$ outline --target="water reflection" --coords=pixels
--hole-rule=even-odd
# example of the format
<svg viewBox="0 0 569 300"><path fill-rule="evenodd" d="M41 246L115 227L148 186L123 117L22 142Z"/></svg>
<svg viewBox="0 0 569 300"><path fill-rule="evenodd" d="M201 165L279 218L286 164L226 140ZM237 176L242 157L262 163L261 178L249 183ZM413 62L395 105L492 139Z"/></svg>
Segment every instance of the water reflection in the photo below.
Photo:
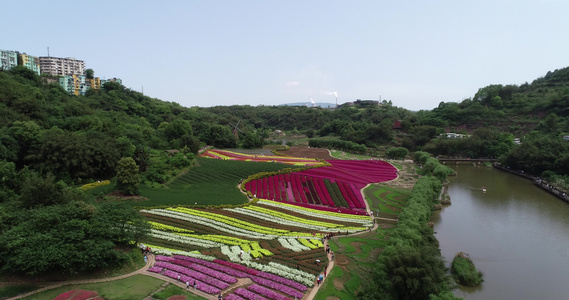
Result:
<svg viewBox="0 0 569 300"><path fill-rule="evenodd" d="M435 214L433 218L442 253L449 264L456 253L462 251L469 253L475 264L485 275L485 281L479 288L461 288L456 295L470 299L567 299L569 294L569 209L569 205L536 187L531 181L490 168L461 165L453 167L459 175L450 179L449 193L451 197L452 205ZM481 191L481 187L486 187L486 194Z"/></svg>

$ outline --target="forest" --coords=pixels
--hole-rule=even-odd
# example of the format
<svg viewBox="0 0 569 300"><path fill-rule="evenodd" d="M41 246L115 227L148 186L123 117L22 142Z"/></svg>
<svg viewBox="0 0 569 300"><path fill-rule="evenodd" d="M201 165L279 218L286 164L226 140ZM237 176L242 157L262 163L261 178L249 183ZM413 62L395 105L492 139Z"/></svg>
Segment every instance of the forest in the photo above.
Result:
<svg viewBox="0 0 569 300"><path fill-rule="evenodd" d="M76 188L88 183L111 180L126 194L137 194L136 184L159 184L169 180L170 170L191 165L197 152L207 144L217 148L259 148L268 143L294 143L287 136L303 136L308 145L383 156L427 152L435 156L482 158L497 158L504 165L546 178L566 190L569 183L569 67L553 71L529 83L518 85L492 85L481 88L473 97L457 102L442 102L432 110L410 111L393 105L392 101L384 101L378 105L343 104L334 109L282 106L248 106L184 107L176 103L148 97L114 82L108 82L99 90L90 90L86 96L69 95L61 88L23 67L18 67L0 72L0 212L0 271L4 274L22 274L39 275L51 272L79 273L102 269L126 262L129 258L121 249L131 248L130 241L136 241L148 231L148 226L134 208L119 202L101 202L93 195ZM434 241L429 241L420 244L432 251ZM449 132L463 134L462 138L446 137ZM378 279L387 275L387 270L378 270ZM274 136L276 129L285 132L286 136ZM161 155L168 150L180 150L168 156ZM238 136L234 134L234 124L238 124ZM116 230L118 223L126 225Z"/></svg>

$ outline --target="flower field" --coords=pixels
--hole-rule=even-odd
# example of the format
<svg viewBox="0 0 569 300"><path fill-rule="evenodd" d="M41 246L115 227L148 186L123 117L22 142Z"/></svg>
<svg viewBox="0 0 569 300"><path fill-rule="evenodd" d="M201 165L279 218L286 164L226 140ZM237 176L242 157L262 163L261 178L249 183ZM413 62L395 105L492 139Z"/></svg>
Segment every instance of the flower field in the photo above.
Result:
<svg viewBox="0 0 569 300"><path fill-rule="evenodd" d="M292 165L303 166L313 166L321 164L322 162L318 160L309 158L287 157L279 156L259 155L255 155L239 153L230 151L218 150L210 149L204 153L199 156L212 158L216 159L231 160L247 161L260 162L274 162Z"/></svg>
<svg viewBox="0 0 569 300"><path fill-rule="evenodd" d="M327 207L343 213L365 213L365 203L360 191L367 183L388 181L397 177L396 168L387 162L375 160L353 161L332 160L328 162L332 165L292 173L275 175L249 181L245 185L245 189L260 199L266 199L288 203L292 203L306 207Z"/></svg>
<svg viewBox="0 0 569 300"><path fill-rule="evenodd" d="M366 215L366 205L360 191L369 182L391 180L397 176L395 168L387 163L379 161L331 161L331 166L317 160L286 158L274 156L258 157L226 151L208 150L205 156L224 160L262 161L313 166L320 164L324 166L299 172L274 175L245 182L245 188L260 199L255 204L229 208L206 208L174 206L158 208L150 207L139 211L150 221L151 229L149 237L142 242L157 254L157 262L149 271L196 285L197 289L210 294L223 293L227 299L301 299L308 288L314 286L316 276L321 273L327 261L321 238L328 233L345 234L363 231L374 225L372 219ZM253 283L235 289L231 286L240 278L249 278ZM210 179L218 176L212 173ZM213 203L220 203L220 198ZM315 262L322 261L322 265Z"/></svg>

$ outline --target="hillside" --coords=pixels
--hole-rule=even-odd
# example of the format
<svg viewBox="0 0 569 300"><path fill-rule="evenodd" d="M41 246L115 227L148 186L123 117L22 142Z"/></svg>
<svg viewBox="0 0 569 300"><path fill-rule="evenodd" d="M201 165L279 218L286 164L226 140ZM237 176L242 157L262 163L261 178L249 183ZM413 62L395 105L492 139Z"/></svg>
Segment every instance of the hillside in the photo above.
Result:
<svg viewBox="0 0 569 300"><path fill-rule="evenodd" d="M569 115L569 67L550 72L532 82L519 85L507 85L495 84L480 88L474 97L466 99L461 102L442 102L431 111L422 113L426 122L432 125L444 127L454 131L464 130L470 132L479 127L488 126L496 127L502 131L510 132L516 135L526 134L535 129L546 116L554 114L558 117L565 117ZM569 131L566 120L560 119L560 128L565 132Z"/></svg>

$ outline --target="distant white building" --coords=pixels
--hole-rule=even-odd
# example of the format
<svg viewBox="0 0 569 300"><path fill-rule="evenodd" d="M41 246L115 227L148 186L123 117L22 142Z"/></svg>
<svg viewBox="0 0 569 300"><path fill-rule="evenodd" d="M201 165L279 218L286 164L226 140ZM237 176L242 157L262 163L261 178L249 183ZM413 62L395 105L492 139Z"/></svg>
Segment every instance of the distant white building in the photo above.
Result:
<svg viewBox="0 0 569 300"><path fill-rule="evenodd" d="M72 58L62 58L47 56L42 56L44 57L39 57L40 67L42 73L54 76L79 75L84 75L85 71L85 61L79 60Z"/></svg>
<svg viewBox="0 0 569 300"><path fill-rule="evenodd" d="M451 133L446 133L446 138L458 138L463 139L461 138L469 137L469 135L455 133L449 132Z"/></svg>
<svg viewBox="0 0 569 300"><path fill-rule="evenodd" d="M17 52L13 51L5 50L0 50L0 70L9 70L14 67L17 66Z"/></svg>

